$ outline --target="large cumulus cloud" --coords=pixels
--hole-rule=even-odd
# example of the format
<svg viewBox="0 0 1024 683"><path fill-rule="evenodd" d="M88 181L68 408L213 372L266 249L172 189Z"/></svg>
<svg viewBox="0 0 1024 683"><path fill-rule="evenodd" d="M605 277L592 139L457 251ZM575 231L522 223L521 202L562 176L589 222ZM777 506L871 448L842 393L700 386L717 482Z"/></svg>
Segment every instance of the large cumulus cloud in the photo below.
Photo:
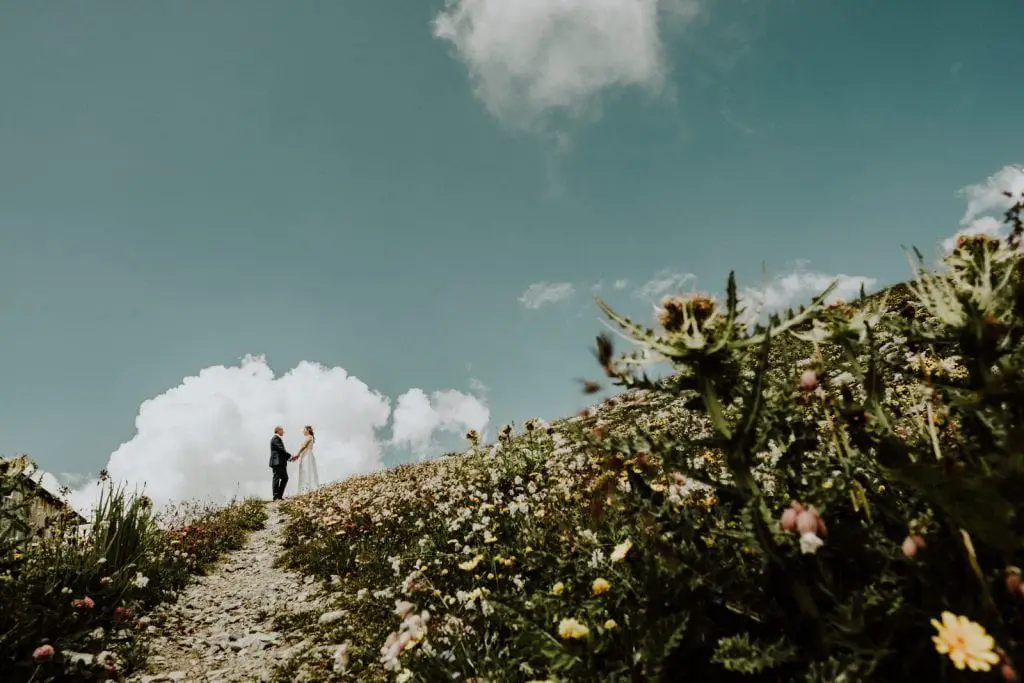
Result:
<svg viewBox="0 0 1024 683"><path fill-rule="evenodd" d="M142 403L136 421L136 434L111 455L106 468L112 480L146 492L158 504L179 500L225 501L234 496L269 496L268 442L274 425L284 425L286 446L293 451L301 438L302 425L313 424L317 433L316 454L321 483L380 468L388 444L402 444L421 454L427 450L435 431L484 430L490 413L479 396L449 390L435 393L433 402L415 399L425 393L413 388L400 398L392 419L391 400L341 368L303 361L282 376L276 376L263 357L249 356L234 366L210 366L160 395ZM77 508L88 508L98 489L92 484L77 490L72 498ZM392 437L386 434L390 422Z"/></svg>

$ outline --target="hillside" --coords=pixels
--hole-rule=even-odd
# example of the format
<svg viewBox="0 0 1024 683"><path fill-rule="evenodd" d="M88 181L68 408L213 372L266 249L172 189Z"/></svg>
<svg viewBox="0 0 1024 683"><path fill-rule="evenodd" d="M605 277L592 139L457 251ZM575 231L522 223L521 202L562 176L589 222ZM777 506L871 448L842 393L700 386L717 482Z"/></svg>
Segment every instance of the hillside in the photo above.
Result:
<svg viewBox="0 0 1024 683"><path fill-rule="evenodd" d="M279 669L278 680L669 681L685 676L699 681L924 681L957 673L957 661L1013 681L1021 627L1009 602L993 613L983 592L962 589L971 576L1000 587L1005 566L1023 562L1016 504L997 492L1022 479L1019 461L1007 467L1007 429L1015 418L1003 403L977 404L969 353L1023 365L1012 287L993 290L992 263L1012 264L1000 243L979 237L951 257L951 268L964 279L925 276L933 299L918 301L906 284L894 286L854 304L813 308L806 320L772 340L765 358L758 330L729 333L724 313L695 298L676 300L679 316L660 334L638 327L628 330L640 343L677 354L672 362L688 371L607 399L593 410L547 424L539 419L503 429L494 445L473 445L468 452L341 481L290 502L284 563L319 578L345 619L319 624L316 612L291 622L312 642L333 644L322 656L298 655ZM955 627L976 629L976 660L939 646ZM955 326L934 316L943 286L965 313ZM979 346L964 340L977 321L1000 320L996 335ZM608 354L599 354L609 373L629 384L639 381ZM983 620L998 642L970 617ZM952 453L962 465L948 468Z"/></svg>

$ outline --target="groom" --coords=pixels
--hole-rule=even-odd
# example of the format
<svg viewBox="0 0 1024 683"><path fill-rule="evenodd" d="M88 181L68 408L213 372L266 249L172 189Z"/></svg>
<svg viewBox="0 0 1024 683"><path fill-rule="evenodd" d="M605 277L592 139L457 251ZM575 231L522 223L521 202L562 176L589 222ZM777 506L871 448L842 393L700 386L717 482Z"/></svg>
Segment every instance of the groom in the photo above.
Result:
<svg viewBox="0 0 1024 683"><path fill-rule="evenodd" d="M283 427L277 426L274 430L274 434L270 443L270 456L269 465L273 472L272 483L272 501L282 500L285 488L288 481L287 462L294 459L285 449L282 438L284 431Z"/></svg>

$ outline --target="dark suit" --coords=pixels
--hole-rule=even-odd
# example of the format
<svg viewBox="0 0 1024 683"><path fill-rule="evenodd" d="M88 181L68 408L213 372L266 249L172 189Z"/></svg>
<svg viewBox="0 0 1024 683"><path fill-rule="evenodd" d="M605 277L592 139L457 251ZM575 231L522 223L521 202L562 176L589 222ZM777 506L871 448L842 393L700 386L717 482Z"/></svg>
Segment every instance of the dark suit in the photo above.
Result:
<svg viewBox="0 0 1024 683"><path fill-rule="evenodd" d="M273 472L272 483L272 500L282 500L284 491L288 481L287 464L291 456L285 449L282 439L275 433L270 442L270 457L269 464Z"/></svg>

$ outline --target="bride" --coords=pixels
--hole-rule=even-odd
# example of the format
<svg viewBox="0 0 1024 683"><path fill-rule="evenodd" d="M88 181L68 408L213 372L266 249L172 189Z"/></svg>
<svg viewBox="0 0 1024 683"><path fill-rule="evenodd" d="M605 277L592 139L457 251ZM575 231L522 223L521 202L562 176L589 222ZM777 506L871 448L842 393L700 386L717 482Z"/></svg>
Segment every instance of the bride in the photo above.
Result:
<svg viewBox="0 0 1024 683"><path fill-rule="evenodd" d="M300 493L312 490L319 487L318 472L314 452L315 437L313 428L308 424L303 430L304 440L294 457L298 460L298 489Z"/></svg>

